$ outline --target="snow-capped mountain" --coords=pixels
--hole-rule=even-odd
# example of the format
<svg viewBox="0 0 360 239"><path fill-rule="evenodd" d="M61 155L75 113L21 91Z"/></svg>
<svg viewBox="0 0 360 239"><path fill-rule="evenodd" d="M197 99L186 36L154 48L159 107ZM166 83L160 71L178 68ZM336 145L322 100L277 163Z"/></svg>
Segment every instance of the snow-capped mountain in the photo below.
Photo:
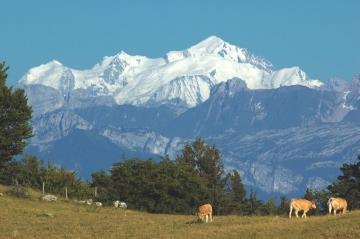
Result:
<svg viewBox="0 0 360 239"><path fill-rule="evenodd" d="M163 58L152 59L142 56L131 56L123 52L103 59L91 69L78 70L67 67L56 60L31 69L20 79L19 86L25 89L34 113L32 123L35 135L31 140L27 152L72 169L76 169L85 178L96 170L107 169L114 163L122 159L134 157L158 159L165 155L175 158L185 144L199 136L220 149L226 168L239 170L246 185L259 190L266 195L273 194L301 195L306 188L321 188L336 178L339 166L345 162L352 161L360 151L360 76L351 82L337 79L325 83L311 79L298 67L276 69L266 60L252 54L245 49L234 46L216 37L209 38L183 51L170 51Z"/></svg>
<svg viewBox="0 0 360 239"><path fill-rule="evenodd" d="M269 89L292 85L303 85L312 88L322 86L321 82L317 80L312 80L298 67L286 68L278 70L274 70L270 62L249 52L245 49L232 45L215 36L212 36L183 51L170 51L163 58L151 59L144 56L131 56L122 51L114 56L104 57L102 61L91 69L85 70L77 70L66 67L56 60L30 69L20 80L20 86L39 85L46 86L59 91L66 102L74 92L81 91L83 97L110 97L119 105L125 104L149 106L165 104L172 105L181 105L186 108L194 107L209 98L210 90L214 85L228 80L235 77L244 80L249 89Z"/></svg>

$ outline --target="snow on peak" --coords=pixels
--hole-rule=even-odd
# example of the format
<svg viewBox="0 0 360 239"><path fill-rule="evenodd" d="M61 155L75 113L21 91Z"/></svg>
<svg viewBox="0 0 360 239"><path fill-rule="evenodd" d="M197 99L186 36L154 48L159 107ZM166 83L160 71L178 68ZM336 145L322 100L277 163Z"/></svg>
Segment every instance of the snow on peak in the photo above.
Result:
<svg viewBox="0 0 360 239"><path fill-rule="evenodd" d="M53 60L47 63L31 69L21 78L19 83L22 85L31 84L39 84L51 87L57 89L60 87L59 82L59 80L64 72L67 68L61 63L59 61Z"/></svg>
<svg viewBox="0 0 360 239"><path fill-rule="evenodd" d="M312 80L298 67L287 68L275 71L270 63L263 58L253 55L245 49L230 44L215 36L210 37L189 48L182 51L170 51L162 58L151 59L144 56L130 55L122 51L114 55L105 57L91 69L83 70L77 70L66 67L56 60L29 70L20 81L20 84L41 84L58 90L64 94L72 90L87 90L93 96L111 96L119 104L147 105L162 104L178 101L183 105L192 107L204 101L209 97L211 88L216 84L235 78L241 78L249 89L266 89L275 88L287 85L302 85L313 88L322 85L320 81Z"/></svg>
<svg viewBox="0 0 360 239"><path fill-rule="evenodd" d="M197 56L216 55L233 62L242 63L249 63L257 67L267 71L271 72L273 67L271 63L262 57L256 56L248 52L245 48L241 48L230 44L224 41L220 38L215 36L211 36L206 39L191 47L185 51L184 55L189 56Z"/></svg>

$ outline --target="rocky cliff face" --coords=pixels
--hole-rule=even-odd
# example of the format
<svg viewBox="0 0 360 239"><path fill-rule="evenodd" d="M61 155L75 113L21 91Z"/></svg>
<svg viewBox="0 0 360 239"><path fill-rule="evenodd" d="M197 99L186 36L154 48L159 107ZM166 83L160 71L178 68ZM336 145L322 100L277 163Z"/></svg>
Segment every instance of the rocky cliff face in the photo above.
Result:
<svg viewBox="0 0 360 239"><path fill-rule="evenodd" d="M35 134L27 151L37 155L44 160L50 160L76 170L84 177L88 177L92 171L109 168L112 163L131 157L153 158L157 160L164 154L174 158L186 143L199 136L220 148L226 168L239 170L246 185L262 192L263 197L276 194L300 195L306 188L322 188L337 177L340 164L355 159L360 152L360 79L356 78L351 82L334 80L324 83L311 79L297 67L275 70L267 60L253 55L245 49L234 46L215 37L211 37L183 51L168 52L164 58L152 59L141 56L130 56L123 52L111 57L106 57L91 69L82 71L71 69L56 61L31 69L21 80L19 86L25 89L34 111L33 124Z"/></svg>

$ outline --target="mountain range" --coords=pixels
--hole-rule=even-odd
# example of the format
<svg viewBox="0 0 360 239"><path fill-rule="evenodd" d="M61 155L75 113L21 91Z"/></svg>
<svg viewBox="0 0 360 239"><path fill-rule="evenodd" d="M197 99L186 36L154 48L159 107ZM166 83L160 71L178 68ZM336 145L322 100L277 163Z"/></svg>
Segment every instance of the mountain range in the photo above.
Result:
<svg viewBox="0 0 360 239"><path fill-rule="evenodd" d="M164 57L153 59L142 56L131 56L122 51L114 56L105 57L91 69L83 70L72 69L55 60L31 69L21 78L17 86L25 89L34 112L33 121L34 135L27 150L45 160L51 160L68 168L75 169L85 178L96 170L109 168L112 163L131 157L153 158L157 160L166 154L173 158L179 153L184 145L197 137L203 137L205 141L219 147L227 170L236 169L240 171L246 186L255 189L264 197L276 194L300 195L307 188L322 188L334 180L339 173L339 167L345 162L352 162L360 152L360 76L350 81L335 79L324 82L311 78L297 66L289 68L277 69L267 60L251 53L247 50L230 44L215 36L212 36L183 51L170 51Z"/></svg>

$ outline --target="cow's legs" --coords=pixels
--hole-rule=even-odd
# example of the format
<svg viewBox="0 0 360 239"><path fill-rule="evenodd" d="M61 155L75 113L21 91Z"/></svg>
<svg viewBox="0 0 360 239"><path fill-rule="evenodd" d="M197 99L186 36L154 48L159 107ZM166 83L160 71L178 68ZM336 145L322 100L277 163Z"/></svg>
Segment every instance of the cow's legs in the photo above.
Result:
<svg viewBox="0 0 360 239"><path fill-rule="evenodd" d="M295 209L295 214L297 218L299 218L298 214L299 210Z"/></svg>
<svg viewBox="0 0 360 239"><path fill-rule="evenodd" d="M290 205L290 206L289 218L291 218L291 214L292 214L293 207Z"/></svg>
<svg viewBox="0 0 360 239"><path fill-rule="evenodd" d="M206 220L206 223L208 223L208 215L205 216Z"/></svg>
<svg viewBox="0 0 360 239"><path fill-rule="evenodd" d="M307 218L307 214L306 216L307 211L305 210L304 209L302 216L303 219L304 217Z"/></svg>
<svg viewBox="0 0 360 239"><path fill-rule="evenodd" d="M336 215L336 209L334 209L334 215Z"/></svg>
<svg viewBox="0 0 360 239"><path fill-rule="evenodd" d="M331 203L329 203L329 213L331 216L332 207Z"/></svg>
<svg viewBox="0 0 360 239"><path fill-rule="evenodd" d="M212 216L212 212L209 213L210 221L211 223L213 220Z"/></svg>
<svg viewBox="0 0 360 239"><path fill-rule="evenodd" d="M344 207L343 210L343 214L345 214L347 210L347 207Z"/></svg>

